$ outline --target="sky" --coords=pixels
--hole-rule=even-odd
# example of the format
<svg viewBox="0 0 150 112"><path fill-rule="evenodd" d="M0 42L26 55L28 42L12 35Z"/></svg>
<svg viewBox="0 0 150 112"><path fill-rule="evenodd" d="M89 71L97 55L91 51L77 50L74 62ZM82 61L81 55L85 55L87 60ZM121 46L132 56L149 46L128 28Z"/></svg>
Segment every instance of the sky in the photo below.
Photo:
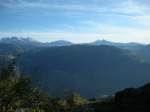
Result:
<svg viewBox="0 0 150 112"><path fill-rule="evenodd" d="M59 40L66 40L79 43L86 42L90 42L96 40L101 40L103 39L116 42L131 42L150 43L150 0L0 0L0 38L7 37L15 36L20 37L28 37L44 42Z"/></svg>

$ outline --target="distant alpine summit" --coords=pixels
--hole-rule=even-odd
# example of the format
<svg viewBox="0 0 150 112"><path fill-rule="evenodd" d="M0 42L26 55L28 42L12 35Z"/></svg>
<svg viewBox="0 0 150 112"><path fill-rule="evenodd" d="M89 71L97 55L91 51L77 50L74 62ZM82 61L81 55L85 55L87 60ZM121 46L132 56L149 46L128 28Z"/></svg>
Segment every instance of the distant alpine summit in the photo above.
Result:
<svg viewBox="0 0 150 112"><path fill-rule="evenodd" d="M47 45L52 47L59 46L67 46L74 45L74 43L67 41L63 40L59 40L57 41L50 42L44 43Z"/></svg>

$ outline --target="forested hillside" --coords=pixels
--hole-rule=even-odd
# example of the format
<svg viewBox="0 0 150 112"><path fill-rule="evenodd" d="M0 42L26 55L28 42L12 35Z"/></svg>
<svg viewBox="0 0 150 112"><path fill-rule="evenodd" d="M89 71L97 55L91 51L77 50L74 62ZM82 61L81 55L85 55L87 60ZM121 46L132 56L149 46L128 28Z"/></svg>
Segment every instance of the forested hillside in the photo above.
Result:
<svg viewBox="0 0 150 112"><path fill-rule="evenodd" d="M20 57L18 61L18 65L19 65L21 70L26 73L31 75L33 79L34 83L48 91L51 94L56 95L60 95L66 90L78 91L80 93L84 96L89 97L95 96L101 94L111 94L120 89L123 88L134 85L135 86L145 83L150 80L150 64L143 62L143 59L135 55L128 51L120 49L115 47L102 45L102 46L77 45L76 45L75 46L59 47L51 47L40 50L36 52L29 52Z"/></svg>

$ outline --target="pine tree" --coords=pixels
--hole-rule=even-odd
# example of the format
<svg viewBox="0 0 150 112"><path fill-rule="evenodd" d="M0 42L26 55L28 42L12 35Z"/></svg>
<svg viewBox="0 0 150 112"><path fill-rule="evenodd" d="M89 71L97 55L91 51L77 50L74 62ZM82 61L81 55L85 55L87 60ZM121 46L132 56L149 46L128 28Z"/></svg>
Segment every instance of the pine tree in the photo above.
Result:
<svg viewBox="0 0 150 112"><path fill-rule="evenodd" d="M3 68L0 75L0 108L1 108L0 112L3 111L1 112L15 111L16 109L25 108L41 110L43 109L47 109L48 103L48 96L43 93L43 92L36 88L32 86L32 83L30 78L26 76L26 77L20 74L19 78L16 70L15 62L11 62L11 63L4 67Z"/></svg>

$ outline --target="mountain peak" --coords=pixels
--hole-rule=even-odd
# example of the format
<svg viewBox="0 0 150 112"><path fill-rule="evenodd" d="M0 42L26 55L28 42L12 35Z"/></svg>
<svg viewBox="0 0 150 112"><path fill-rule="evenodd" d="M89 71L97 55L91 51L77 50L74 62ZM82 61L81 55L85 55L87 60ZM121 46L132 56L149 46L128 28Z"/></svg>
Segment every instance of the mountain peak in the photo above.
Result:
<svg viewBox="0 0 150 112"><path fill-rule="evenodd" d="M97 40L93 42L110 42L104 39L101 40Z"/></svg>
<svg viewBox="0 0 150 112"><path fill-rule="evenodd" d="M73 43L65 40L58 40L56 41L55 41L47 43L47 45L52 46L66 46L73 45Z"/></svg>
<svg viewBox="0 0 150 112"><path fill-rule="evenodd" d="M26 42L35 42L35 40L33 40L33 39L29 37L25 38L17 37L8 37L0 39L1 42L15 42L19 41Z"/></svg>
<svg viewBox="0 0 150 112"><path fill-rule="evenodd" d="M41 45L42 43L32 39L33 38L27 37L28 38L16 37L8 37L0 39L0 42L3 43L11 44L18 45Z"/></svg>
<svg viewBox="0 0 150 112"><path fill-rule="evenodd" d="M93 42L92 41L92 45L109 45L113 43L109 41L102 39L104 40L97 40Z"/></svg>

